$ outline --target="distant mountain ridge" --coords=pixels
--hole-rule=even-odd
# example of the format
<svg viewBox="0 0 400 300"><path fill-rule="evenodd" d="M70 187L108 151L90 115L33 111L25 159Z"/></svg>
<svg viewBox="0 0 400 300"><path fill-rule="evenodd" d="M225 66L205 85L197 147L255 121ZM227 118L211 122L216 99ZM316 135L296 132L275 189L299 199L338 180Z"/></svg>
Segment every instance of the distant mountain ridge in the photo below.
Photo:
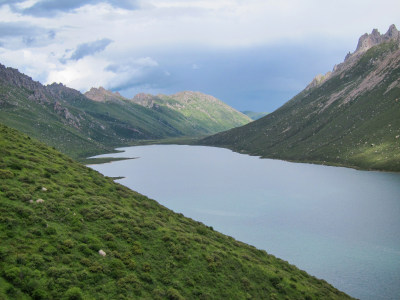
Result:
<svg viewBox="0 0 400 300"><path fill-rule="evenodd" d="M86 96L78 91L56 83L45 86L15 69L6 67L0 64L0 122L20 130L76 158L83 158L94 154L113 151L114 147L127 145L143 140L154 140L181 137L192 137L210 134L244 124L251 120L236 118L235 123L231 121L231 110L227 109L218 116L219 120L211 119L210 115L206 121L200 120L186 116L179 111L168 106L146 107L135 103L117 93L113 93L102 88L98 89L91 89Z"/></svg>
<svg viewBox="0 0 400 300"><path fill-rule="evenodd" d="M105 89L102 87L97 88L91 88L90 91L86 92L85 96L95 101L104 102L113 102L124 101L138 104L153 111L163 111L167 110L172 111L180 115L186 119L186 128L196 127L200 134L210 134L246 124L252 121L249 117L236 110L220 100L212 96L200 92L186 91L181 92L171 95L160 94L156 96L150 94L140 93L136 95L131 99L126 98L122 96L117 92L113 92Z"/></svg>
<svg viewBox="0 0 400 300"><path fill-rule="evenodd" d="M332 72L315 78L303 91L274 112L250 124L208 137L199 142L202 144L225 147L241 152L272 158L356 167L366 169L400 171L400 43L399 32L393 24L385 35L381 35L376 29L360 38L356 51L347 55L344 62L336 66Z"/></svg>
<svg viewBox="0 0 400 300"><path fill-rule="evenodd" d="M212 96L200 92L188 91L184 91L171 95L160 94L156 96L148 94L137 94L132 100L133 102L152 109L161 107L165 107L171 109L180 113L193 122L200 124L204 127L208 126L214 131L223 131L223 127L237 127L252 121L249 117L236 110L220 100Z"/></svg>

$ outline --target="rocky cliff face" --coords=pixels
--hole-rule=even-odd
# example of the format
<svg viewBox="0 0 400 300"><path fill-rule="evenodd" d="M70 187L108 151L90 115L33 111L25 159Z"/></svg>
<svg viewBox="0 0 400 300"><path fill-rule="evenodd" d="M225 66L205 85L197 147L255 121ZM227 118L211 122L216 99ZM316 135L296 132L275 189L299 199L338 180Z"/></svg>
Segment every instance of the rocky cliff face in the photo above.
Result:
<svg viewBox="0 0 400 300"><path fill-rule="evenodd" d="M320 85L333 76L343 72L354 66L364 53L373 47L386 42L392 41L400 46L400 30L399 32L394 24L389 27L388 31L384 34L380 34L376 28L372 30L371 34L366 33L360 37L355 51L352 53L349 52L346 56L344 62L334 66L332 72L329 72L324 75L318 74L306 88L306 89L310 89L316 87Z"/></svg>

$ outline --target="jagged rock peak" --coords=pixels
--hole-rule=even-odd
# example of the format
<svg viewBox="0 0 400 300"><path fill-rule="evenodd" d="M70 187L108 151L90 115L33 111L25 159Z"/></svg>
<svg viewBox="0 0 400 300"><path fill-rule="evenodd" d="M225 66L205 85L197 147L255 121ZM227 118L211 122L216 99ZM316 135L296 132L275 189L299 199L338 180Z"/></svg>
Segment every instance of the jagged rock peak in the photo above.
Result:
<svg viewBox="0 0 400 300"><path fill-rule="evenodd" d="M384 35L381 35L377 29L373 29L373 30L370 35L366 33L359 38L358 44L355 53L365 52L369 49L374 46L390 40L393 39L400 40L400 34L395 25L393 24L392 24Z"/></svg>
<svg viewBox="0 0 400 300"><path fill-rule="evenodd" d="M399 32L394 24L392 24L389 28L385 35L386 36L390 38L399 38Z"/></svg>
<svg viewBox="0 0 400 300"><path fill-rule="evenodd" d="M333 70L324 75L317 75L312 81L304 90L308 90L314 87L319 86L334 75L340 73L349 68L367 51L371 48L382 43L387 42L391 40L395 40L400 46L400 31L398 31L396 27L393 23L385 34L381 34L376 28L372 30L371 34L366 33L360 37L356 49L353 53L349 52L346 56L343 63L334 66Z"/></svg>

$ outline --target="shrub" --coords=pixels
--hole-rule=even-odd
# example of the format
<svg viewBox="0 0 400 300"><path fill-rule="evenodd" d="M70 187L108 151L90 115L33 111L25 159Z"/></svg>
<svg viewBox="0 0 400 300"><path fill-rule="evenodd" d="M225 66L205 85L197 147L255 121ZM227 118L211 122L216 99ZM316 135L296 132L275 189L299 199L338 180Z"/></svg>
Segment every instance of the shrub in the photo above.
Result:
<svg viewBox="0 0 400 300"><path fill-rule="evenodd" d="M143 252L140 242L136 241L133 244L133 245L132 249L134 254L138 255L143 253Z"/></svg>
<svg viewBox="0 0 400 300"><path fill-rule="evenodd" d="M9 179L14 177L14 173L13 172L8 170L0 169L0 179Z"/></svg>
<svg viewBox="0 0 400 300"><path fill-rule="evenodd" d="M69 300L78 300L83 299L83 297L81 289L78 287L72 287L67 290L64 295L64 299Z"/></svg>
<svg viewBox="0 0 400 300"><path fill-rule="evenodd" d="M167 298L173 300L182 300L184 299L182 295L175 289L171 287L169 288L168 289L166 293Z"/></svg>

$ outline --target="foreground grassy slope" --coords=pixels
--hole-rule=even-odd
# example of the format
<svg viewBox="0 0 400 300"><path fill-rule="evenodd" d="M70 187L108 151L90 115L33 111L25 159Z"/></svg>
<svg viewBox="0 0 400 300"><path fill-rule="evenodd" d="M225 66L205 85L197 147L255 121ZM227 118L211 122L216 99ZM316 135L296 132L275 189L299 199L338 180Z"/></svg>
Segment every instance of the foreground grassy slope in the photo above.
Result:
<svg viewBox="0 0 400 300"><path fill-rule="evenodd" d="M342 71L334 73L332 77L320 85L303 91L276 111L261 119L244 126L206 138L200 143L210 145L227 147L237 151L272 158L356 167L360 168L393 171L400 171L400 53L398 41L390 41L371 48L352 65L345 65Z"/></svg>
<svg viewBox="0 0 400 300"><path fill-rule="evenodd" d="M209 227L168 210L154 201L113 182L111 178L104 177L91 169L77 163L62 154L11 129L0 124L0 299L197 299L344 299L349 298L325 282L317 279L289 264L262 251L214 231ZM103 250L107 256L100 255L99 250Z"/></svg>

